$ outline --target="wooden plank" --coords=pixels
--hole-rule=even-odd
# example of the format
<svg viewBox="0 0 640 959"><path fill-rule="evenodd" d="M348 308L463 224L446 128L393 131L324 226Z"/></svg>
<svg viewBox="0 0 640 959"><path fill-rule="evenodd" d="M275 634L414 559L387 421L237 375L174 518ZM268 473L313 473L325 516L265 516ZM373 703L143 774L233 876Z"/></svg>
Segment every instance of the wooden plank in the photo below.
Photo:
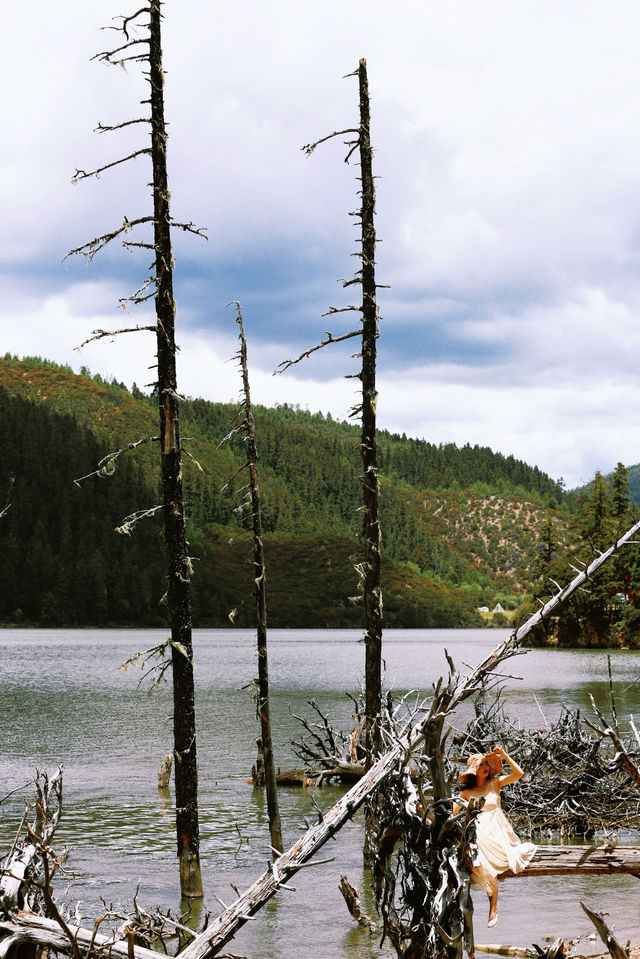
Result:
<svg viewBox="0 0 640 959"><path fill-rule="evenodd" d="M610 874L627 874L640 876L640 847L620 846L611 847L603 846L546 846L542 845L537 847L534 858L524 871L516 876L510 870L500 875L499 879L556 875L585 874L599 875Z"/></svg>

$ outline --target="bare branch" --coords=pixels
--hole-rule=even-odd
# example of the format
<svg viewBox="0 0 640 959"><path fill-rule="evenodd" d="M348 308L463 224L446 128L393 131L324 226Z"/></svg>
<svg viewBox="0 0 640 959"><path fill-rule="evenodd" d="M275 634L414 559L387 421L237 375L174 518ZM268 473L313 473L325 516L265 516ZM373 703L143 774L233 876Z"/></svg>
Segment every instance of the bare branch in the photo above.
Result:
<svg viewBox="0 0 640 959"><path fill-rule="evenodd" d="M154 216L149 216L141 217L134 220L129 220L125 215L122 226L110 232L94 238L78 247L71 250L66 254L62 261L63 262L72 255L81 254L86 257L88 261L92 261L95 255L113 240L124 233L128 233L133 227L146 223L154 223Z"/></svg>
<svg viewBox="0 0 640 959"><path fill-rule="evenodd" d="M77 169L72 178L72 183L76 183L86 178L97 177L103 172L114 167L133 159L141 155L151 155L151 148L142 148L129 155L107 164L89 172L83 170ZM145 122L143 121L131 121L134 122Z"/></svg>
<svg viewBox="0 0 640 959"><path fill-rule="evenodd" d="M76 350L80 350L89 343L108 337L114 337L121 334L144 331L157 332L157 325L147 326L136 325L135 327L118 329L109 331L105 330L94 330L92 336L75 348Z"/></svg>
<svg viewBox="0 0 640 959"><path fill-rule="evenodd" d="M155 246L153 243L144 241L123 241L122 245L128 249L137 248L147 249L155 252Z"/></svg>
<svg viewBox="0 0 640 959"><path fill-rule="evenodd" d="M335 137L342 136L348 134L355 134L359 135L360 131L359 128L351 128L340 131L336 131L312 143L301 146L301 150L305 152L307 156L311 156L315 150L317 146ZM351 146L351 141L347 144ZM350 153L354 151L351 149Z"/></svg>
<svg viewBox="0 0 640 959"><path fill-rule="evenodd" d="M127 16L122 16L119 18L122 22L118 29L129 39L129 34L128 30L129 24L136 20L141 15L150 12L148 6L143 6L134 13ZM148 28L150 24L142 24L141 26Z"/></svg>
<svg viewBox="0 0 640 959"><path fill-rule="evenodd" d="M133 125L141 123L151 123L151 117L144 117L137 119L126 121L113 125L103 125L100 121L94 131L98 133L110 132L124 128Z"/></svg>
<svg viewBox="0 0 640 959"><path fill-rule="evenodd" d="M139 439L118 450L111 452L101 459L96 470L79 478L74 480L75 485L79 486L85 480L93 476L98 476L102 477L112 475L115 471L115 460L121 455L149 442L157 442L161 438L158 436L144 436Z"/></svg>
<svg viewBox="0 0 640 959"><path fill-rule="evenodd" d="M202 466L198 460L196 460L194 456L182 445L181 446L182 452L188 457L199 471L203 473L205 472ZM184 443L184 439L182 439L180 444Z"/></svg>
<svg viewBox="0 0 640 959"><path fill-rule="evenodd" d="M139 304L147 301L155 296L157 292L156 276L151 276L133 293L126 297L120 297L119 302L123 310L127 310L127 303ZM139 243L130 245L143 246L153 246L150 244L145 244ZM150 329L157 332L157 326L152 327L146 327L143 329ZM125 330L124 332L132 332L136 330ZM94 331L95 333L104 331ZM129 246L129 243L123 245ZM149 290L151 292L144 292Z"/></svg>
<svg viewBox="0 0 640 959"><path fill-rule="evenodd" d="M171 220L170 223L171 228L176 229L180 229L186 232L192 233L208 240L208 236L206 235L204 227L196 227L192 222L186 223L178 222Z"/></svg>
<svg viewBox="0 0 640 959"><path fill-rule="evenodd" d="M278 368L274 371L273 375L281 374L294 365L309 357L314 352L332 343L336 343L358 336L362 336L362 330L360 329L336 337L329 331L327 331L327 339L312 347L293 360L289 359L284 361L279 364ZM338 309L333 312L340 312Z"/></svg>
<svg viewBox="0 0 640 959"><path fill-rule="evenodd" d="M135 525L142 520L151 517L164 508L163 505L156 505L156 506L136 511L125 518L120 526L116 527L115 531L124 535L130 535Z"/></svg>
<svg viewBox="0 0 640 959"><path fill-rule="evenodd" d="M328 311L321 315L324 317L338 313L353 311L358 312L362 312L362 308L363 307L359 306L350 305L345 307L340 308L330 307ZM362 331L358 331L358 335L359 333Z"/></svg>
<svg viewBox="0 0 640 959"><path fill-rule="evenodd" d="M600 736L609 738L615 747L616 753L614 759L614 763L624 770L629 776L638 788L640 788L640 768L630 757L617 731L617 723L613 726L607 722L601 711L597 707L593 695L589 694L592 707L601 723L601 727L597 726L588 720L585 720L585 724Z"/></svg>

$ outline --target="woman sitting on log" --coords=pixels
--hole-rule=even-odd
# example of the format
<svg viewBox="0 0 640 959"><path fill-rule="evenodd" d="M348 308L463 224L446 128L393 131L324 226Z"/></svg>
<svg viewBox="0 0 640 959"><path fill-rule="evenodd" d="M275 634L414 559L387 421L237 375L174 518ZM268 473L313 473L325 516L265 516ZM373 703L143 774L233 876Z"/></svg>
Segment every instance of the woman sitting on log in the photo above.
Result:
<svg viewBox="0 0 640 959"><path fill-rule="evenodd" d="M478 858L473 867L471 877L475 886L485 889L489 899L489 912L488 927L494 927L498 919L497 901L498 897L497 877L508 869L515 874L523 871L533 858L536 848L534 844L520 841L502 810L499 793L501 788L519 780L524 774L520 766L498 745L492 752L485 755L475 754L468 758L466 771L458 777L463 787L460 794L461 800L484 799L484 804L476 820ZM510 766L511 772L503 776L503 759Z"/></svg>

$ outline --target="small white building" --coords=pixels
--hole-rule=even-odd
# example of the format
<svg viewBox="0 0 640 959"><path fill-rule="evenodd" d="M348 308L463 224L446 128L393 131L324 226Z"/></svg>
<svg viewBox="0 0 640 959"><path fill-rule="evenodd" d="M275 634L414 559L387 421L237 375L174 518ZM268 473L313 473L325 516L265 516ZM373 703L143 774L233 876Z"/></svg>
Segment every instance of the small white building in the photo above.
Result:
<svg viewBox="0 0 640 959"><path fill-rule="evenodd" d="M489 613L489 608L486 606L479 606L481 607L477 607L477 611L481 612L482 613Z"/></svg>
<svg viewBox="0 0 640 959"><path fill-rule="evenodd" d="M499 602L495 605L495 606L492 611L492 613L504 613L505 611Z"/></svg>

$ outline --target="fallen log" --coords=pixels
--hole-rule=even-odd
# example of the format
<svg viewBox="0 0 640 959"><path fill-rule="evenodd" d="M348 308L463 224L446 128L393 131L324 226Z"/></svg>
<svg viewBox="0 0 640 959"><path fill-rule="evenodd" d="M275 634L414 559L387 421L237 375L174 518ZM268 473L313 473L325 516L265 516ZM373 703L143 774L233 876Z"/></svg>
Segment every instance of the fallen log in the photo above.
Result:
<svg viewBox="0 0 640 959"><path fill-rule="evenodd" d="M76 954L87 952L103 950L105 954L120 959L130 959L132 953L127 939L116 941L114 935L104 935L68 922L67 927L72 938L67 935L57 920L46 918L34 913L25 911L17 911L12 913L9 919L0 918L0 933L9 938L0 938L0 955L6 955L10 947L23 943L37 944L56 952ZM135 959L158 959L158 951L135 945Z"/></svg>
<svg viewBox="0 0 640 959"><path fill-rule="evenodd" d="M622 846L538 846L534 858L524 871L515 876L510 870L500 874L499 879L557 875L588 874L595 875L626 874L640 876L640 847Z"/></svg>
<svg viewBox="0 0 640 959"><path fill-rule="evenodd" d="M489 944L481 944L475 943L475 952L486 953L493 955L512 957L518 959L539 959L539 955L534 948L520 947L511 945Z"/></svg>
<svg viewBox="0 0 640 959"><path fill-rule="evenodd" d="M298 767L288 770L278 771L276 779L278 785L307 787L314 786L322 786L333 780L345 783L354 783L363 777L365 773L364 763L340 763L330 768L310 769L303 767Z"/></svg>

